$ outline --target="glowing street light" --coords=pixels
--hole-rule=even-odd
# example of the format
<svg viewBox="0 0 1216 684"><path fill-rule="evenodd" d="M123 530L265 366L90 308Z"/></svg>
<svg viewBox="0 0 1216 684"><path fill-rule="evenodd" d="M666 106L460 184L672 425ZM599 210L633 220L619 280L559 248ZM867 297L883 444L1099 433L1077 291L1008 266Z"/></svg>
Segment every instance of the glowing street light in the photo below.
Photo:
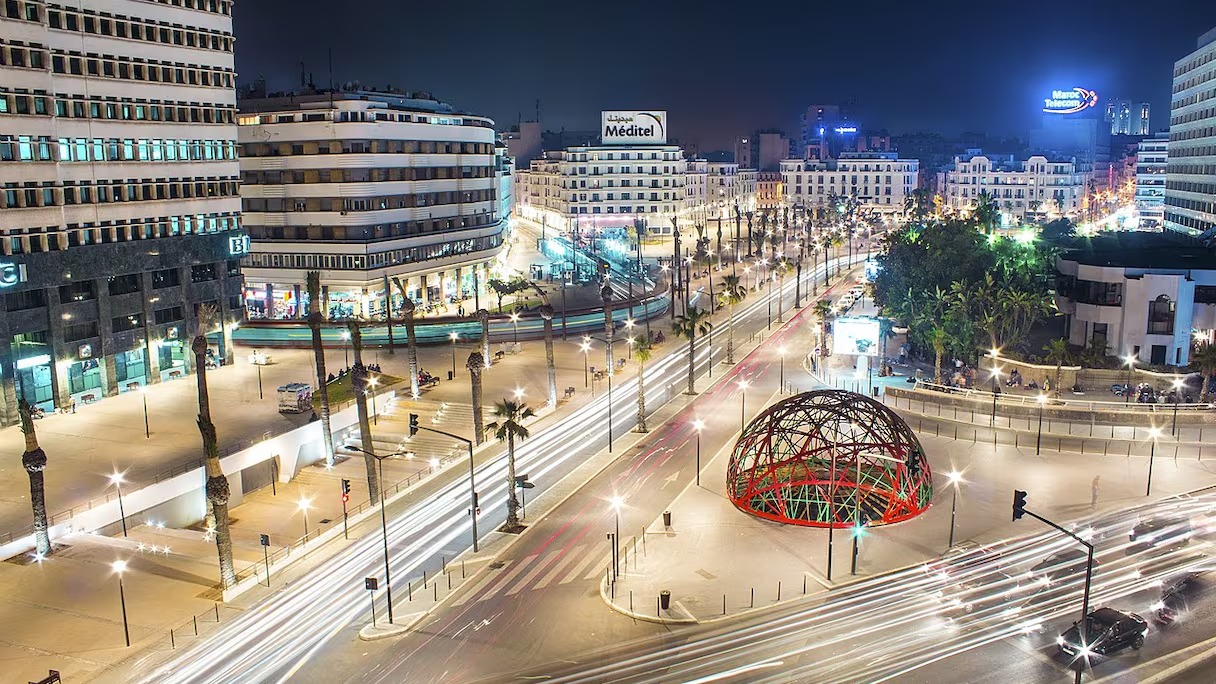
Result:
<svg viewBox="0 0 1216 684"><path fill-rule="evenodd" d="M122 528L124 537L128 536L121 489L121 485L125 480L122 472L114 472L108 478L111 485L115 487L117 494L117 498Z"/></svg>
<svg viewBox="0 0 1216 684"><path fill-rule="evenodd" d="M1036 455L1039 455L1041 450L1042 425L1044 408L1047 401L1047 395L1041 392L1036 398L1039 407L1038 416L1038 430L1036 440Z"/></svg>
<svg viewBox="0 0 1216 684"><path fill-rule="evenodd" d="M589 386L588 354L591 347L590 342L590 338L585 335L582 342L580 345L580 349L584 355L584 372L585 388Z"/></svg>
<svg viewBox="0 0 1216 684"><path fill-rule="evenodd" d="M303 514L304 540L307 541L308 533L308 510L311 508L312 500L302 497L297 502L297 509Z"/></svg>
<svg viewBox="0 0 1216 684"><path fill-rule="evenodd" d="M1180 377L1176 376L1173 381L1174 397L1174 405L1171 435L1176 435L1178 411L1179 405L1182 399L1182 389L1186 382Z"/></svg>
<svg viewBox="0 0 1216 684"><path fill-rule="evenodd" d="M510 319L512 323L513 329L513 341L517 346L519 342L518 337L518 323L520 316L518 311L513 311L510 315Z"/></svg>
<svg viewBox="0 0 1216 684"><path fill-rule="evenodd" d="M515 399L518 400L522 399L525 393L523 388L517 386L514 390L513 393Z"/></svg>
<svg viewBox="0 0 1216 684"><path fill-rule="evenodd" d="M112 572L118 576L118 581L120 593L120 601L123 623L125 643L128 648L131 645L129 633L129 628L125 600L125 591L123 581L123 574L127 569L128 565L126 560L116 560L111 563Z"/></svg>
<svg viewBox="0 0 1216 684"><path fill-rule="evenodd" d="M349 357L349 344L352 337L348 329L341 332L341 337L344 342L345 367L350 368Z"/></svg>
<svg viewBox="0 0 1216 684"><path fill-rule="evenodd" d="M1130 398L1132 391L1132 372L1137 359L1135 355L1129 354L1123 360L1128 367L1127 376L1127 381L1124 388L1125 400L1125 404L1130 402Z"/></svg>
<svg viewBox="0 0 1216 684"><path fill-rule="evenodd" d="M459 336L457 332L454 331L449 333L449 337L451 342L452 366L452 376L454 377L456 373L456 343Z"/></svg>
<svg viewBox="0 0 1216 684"><path fill-rule="evenodd" d="M948 482L953 488L949 541L948 548L953 548L955 535L957 505L959 486L963 481L962 474L956 471L952 471L947 474Z"/></svg>

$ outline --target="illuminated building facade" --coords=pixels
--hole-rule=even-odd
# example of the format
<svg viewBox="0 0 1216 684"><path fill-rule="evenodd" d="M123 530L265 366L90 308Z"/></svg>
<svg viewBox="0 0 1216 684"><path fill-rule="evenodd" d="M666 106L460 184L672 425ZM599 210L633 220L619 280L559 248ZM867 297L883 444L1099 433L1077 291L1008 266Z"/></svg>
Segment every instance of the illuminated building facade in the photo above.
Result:
<svg viewBox="0 0 1216 684"><path fill-rule="evenodd" d="M87 0L60 4L15 0L0 4L0 229L3 233L0 278L0 424L16 423L18 397L49 412L187 375L194 367L189 345L202 303L216 306L217 360L232 359L231 331L242 315L239 261L249 243L241 231L231 4L226 0Z"/></svg>
<svg viewBox="0 0 1216 684"><path fill-rule="evenodd" d="M1029 214L1052 216L1076 216L1080 213L1091 174L1078 169L1077 160L1051 160L1044 156L1036 155L1019 162L1009 158L1002 159L980 155L955 157L952 169L939 173L938 186L947 206L960 211L974 208L981 193L993 195L1003 213L1010 220L1025 220Z"/></svg>
<svg viewBox="0 0 1216 684"><path fill-rule="evenodd" d="M832 196L856 195L863 209L876 213L893 216L904 211L904 201L918 185L919 162L914 159L901 159L895 152L874 152L870 153L845 153L839 160L784 160L781 165L781 175L784 181L785 203L790 206L810 208L826 205Z"/></svg>
<svg viewBox="0 0 1216 684"><path fill-rule="evenodd" d="M1157 230L1163 226L1165 210L1165 194L1167 166L1168 136L1162 135L1142 140L1138 145L1135 174L1135 203L1139 216L1139 227L1143 229Z"/></svg>
<svg viewBox="0 0 1216 684"><path fill-rule="evenodd" d="M1176 62L1174 68L1165 195L1165 224L1168 229L1199 235L1216 231L1216 27L1200 37L1197 49Z"/></svg>

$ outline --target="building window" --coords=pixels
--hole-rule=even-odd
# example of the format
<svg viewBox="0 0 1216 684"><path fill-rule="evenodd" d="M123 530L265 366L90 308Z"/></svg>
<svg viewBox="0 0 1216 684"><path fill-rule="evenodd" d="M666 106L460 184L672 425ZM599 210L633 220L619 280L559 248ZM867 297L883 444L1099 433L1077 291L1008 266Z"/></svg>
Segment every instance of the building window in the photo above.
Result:
<svg viewBox="0 0 1216 684"><path fill-rule="evenodd" d="M1175 303L1166 295L1161 295L1149 304L1147 334L1172 335L1174 331L1174 315Z"/></svg>

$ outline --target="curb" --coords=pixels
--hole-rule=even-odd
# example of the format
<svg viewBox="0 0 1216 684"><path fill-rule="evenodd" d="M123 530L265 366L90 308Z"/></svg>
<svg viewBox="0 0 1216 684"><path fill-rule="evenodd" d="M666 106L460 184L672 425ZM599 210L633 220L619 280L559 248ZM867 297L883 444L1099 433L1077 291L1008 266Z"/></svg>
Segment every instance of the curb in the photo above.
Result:
<svg viewBox="0 0 1216 684"><path fill-rule="evenodd" d="M360 629L358 636L361 641L376 641L401 636L406 634L423 619L428 616L430 611L411 614L406 616L408 621L403 623L367 625Z"/></svg>

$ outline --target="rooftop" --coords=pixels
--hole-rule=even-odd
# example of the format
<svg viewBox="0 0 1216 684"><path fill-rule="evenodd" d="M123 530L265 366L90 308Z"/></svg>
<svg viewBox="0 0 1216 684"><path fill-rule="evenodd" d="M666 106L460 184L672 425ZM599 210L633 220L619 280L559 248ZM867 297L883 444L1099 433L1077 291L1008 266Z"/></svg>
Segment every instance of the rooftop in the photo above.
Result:
<svg viewBox="0 0 1216 684"><path fill-rule="evenodd" d="M1093 266L1145 269L1193 269L1216 270L1216 252L1195 239L1178 233L1115 232L1100 234L1091 238L1079 237L1074 241L1075 247L1061 254L1060 259Z"/></svg>

